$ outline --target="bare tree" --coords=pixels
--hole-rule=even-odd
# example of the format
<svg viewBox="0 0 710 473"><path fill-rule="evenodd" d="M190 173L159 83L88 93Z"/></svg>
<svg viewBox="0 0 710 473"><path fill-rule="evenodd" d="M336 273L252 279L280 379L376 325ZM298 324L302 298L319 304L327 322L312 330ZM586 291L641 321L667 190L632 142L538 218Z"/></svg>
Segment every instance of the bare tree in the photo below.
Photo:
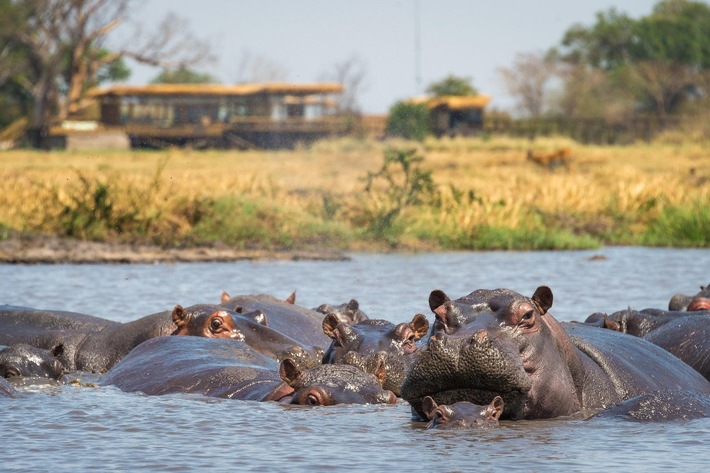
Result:
<svg viewBox="0 0 710 473"><path fill-rule="evenodd" d="M253 54L243 49L237 63L236 83L268 82L285 81L288 75L285 68L265 57Z"/></svg>
<svg viewBox="0 0 710 473"><path fill-rule="evenodd" d="M367 73L366 63L358 55L353 55L342 62L334 64L331 70L323 75L323 80L336 82L342 84L345 91L338 97L337 108L338 113L349 113L358 114L360 111L359 98L366 85L365 80Z"/></svg>
<svg viewBox="0 0 710 473"><path fill-rule="evenodd" d="M662 61L645 61L634 65L627 70L633 85L639 90L641 96L645 99L647 108L654 113L665 123L669 115L675 111L690 94L694 92L703 81L699 72L689 65L680 64Z"/></svg>
<svg viewBox="0 0 710 473"><path fill-rule="evenodd" d="M46 136L52 115L62 118L68 113L76 111L87 88L96 84L96 75L100 68L121 58L129 57L143 63L166 67L190 64L209 58L209 45L193 38L184 22L171 14L148 33L137 25L131 37L130 44L113 50L106 47L107 35L119 25L127 21L132 0L26 0L14 6L23 20L11 30L2 31L0 47L4 52L6 47L23 57L24 72L12 77L33 96L33 111L30 125L39 131L40 136Z"/></svg>
<svg viewBox="0 0 710 473"><path fill-rule="evenodd" d="M547 94L550 82L556 77L556 64L554 60L548 58L541 53L519 53L510 68L500 68L499 72L510 94L517 99L520 110L530 116L541 116L545 110Z"/></svg>

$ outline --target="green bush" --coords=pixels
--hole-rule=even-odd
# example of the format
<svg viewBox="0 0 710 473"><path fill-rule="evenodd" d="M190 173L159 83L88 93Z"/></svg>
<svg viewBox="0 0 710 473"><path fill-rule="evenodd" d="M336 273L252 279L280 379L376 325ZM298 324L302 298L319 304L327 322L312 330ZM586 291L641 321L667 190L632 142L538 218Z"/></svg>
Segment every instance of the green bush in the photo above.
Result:
<svg viewBox="0 0 710 473"><path fill-rule="evenodd" d="M386 132L389 136L393 136L422 141L428 136L432 134L432 129L431 118L428 108L423 104L414 104L402 102L398 102L390 109L386 127Z"/></svg>

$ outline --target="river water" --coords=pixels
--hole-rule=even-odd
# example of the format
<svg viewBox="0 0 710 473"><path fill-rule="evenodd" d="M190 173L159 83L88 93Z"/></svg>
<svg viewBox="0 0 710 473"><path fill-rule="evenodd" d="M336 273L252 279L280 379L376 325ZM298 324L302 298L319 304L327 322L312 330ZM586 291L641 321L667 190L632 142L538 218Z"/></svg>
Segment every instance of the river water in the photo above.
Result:
<svg viewBox="0 0 710 473"><path fill-rule="evenodd" d="M66 385L28 389L15 399L0 398L0 471L332 471L499 471L507 468L513 471L706 471L710 458L710 419L642 424L619 420L563 420L502 422L499 429L480 431L427 431L421 423L412 423L406 401L393 406L342 406L307 408L179 395L155 397L123 393L115 389ZM710 250L657 249L616 247L590 251L560 252L499 252L402 254L353 254L347 262L255 262L134 265L0 265L0 304L80 312L125 322L181 304L217 303L223 289L232 294L266 293L285 298L295 290L298 304L309 307L357 299L369 317L402 322L419 312L434 320L426 302L432 289L442 289L455 299L476 289L506 287L530 296L539 284L551 286L555 299L551 312L559 321L582 320L595 311L611 312L627 308L665 307L674 293L694 294L700 285L710 284Z"/></svg>

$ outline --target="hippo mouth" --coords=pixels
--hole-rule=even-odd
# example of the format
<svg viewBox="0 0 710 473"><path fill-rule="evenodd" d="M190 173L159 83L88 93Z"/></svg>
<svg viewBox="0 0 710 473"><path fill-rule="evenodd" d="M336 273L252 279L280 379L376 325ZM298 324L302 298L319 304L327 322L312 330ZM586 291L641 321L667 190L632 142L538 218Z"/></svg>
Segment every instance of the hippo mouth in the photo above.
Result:
<svg viewBox="0 0 710 473"><path fill-rule="evenodd" d="M705 310L710 311L710 299L706 298L694 298L688 306L687 311L701 311Z"/></svg>

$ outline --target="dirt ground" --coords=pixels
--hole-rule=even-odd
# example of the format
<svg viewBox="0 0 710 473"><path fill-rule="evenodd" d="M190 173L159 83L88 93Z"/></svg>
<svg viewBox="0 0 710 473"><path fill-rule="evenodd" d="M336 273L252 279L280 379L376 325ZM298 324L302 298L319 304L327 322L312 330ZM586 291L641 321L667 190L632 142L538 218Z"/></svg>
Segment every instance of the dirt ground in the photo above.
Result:
<svg viewBox="0 0 710 473"><path fill-rule="evenodd" d="M164 248L153 246L118 244L85 241L38 235L31 236L16 236L0 241L0 264L117 264L150 263L205 262L219 262L249 260L323 260L336 261L349 259L345 254L335 251L297 251L240 250L218 245L207 247L183 248Z"/></svg>

